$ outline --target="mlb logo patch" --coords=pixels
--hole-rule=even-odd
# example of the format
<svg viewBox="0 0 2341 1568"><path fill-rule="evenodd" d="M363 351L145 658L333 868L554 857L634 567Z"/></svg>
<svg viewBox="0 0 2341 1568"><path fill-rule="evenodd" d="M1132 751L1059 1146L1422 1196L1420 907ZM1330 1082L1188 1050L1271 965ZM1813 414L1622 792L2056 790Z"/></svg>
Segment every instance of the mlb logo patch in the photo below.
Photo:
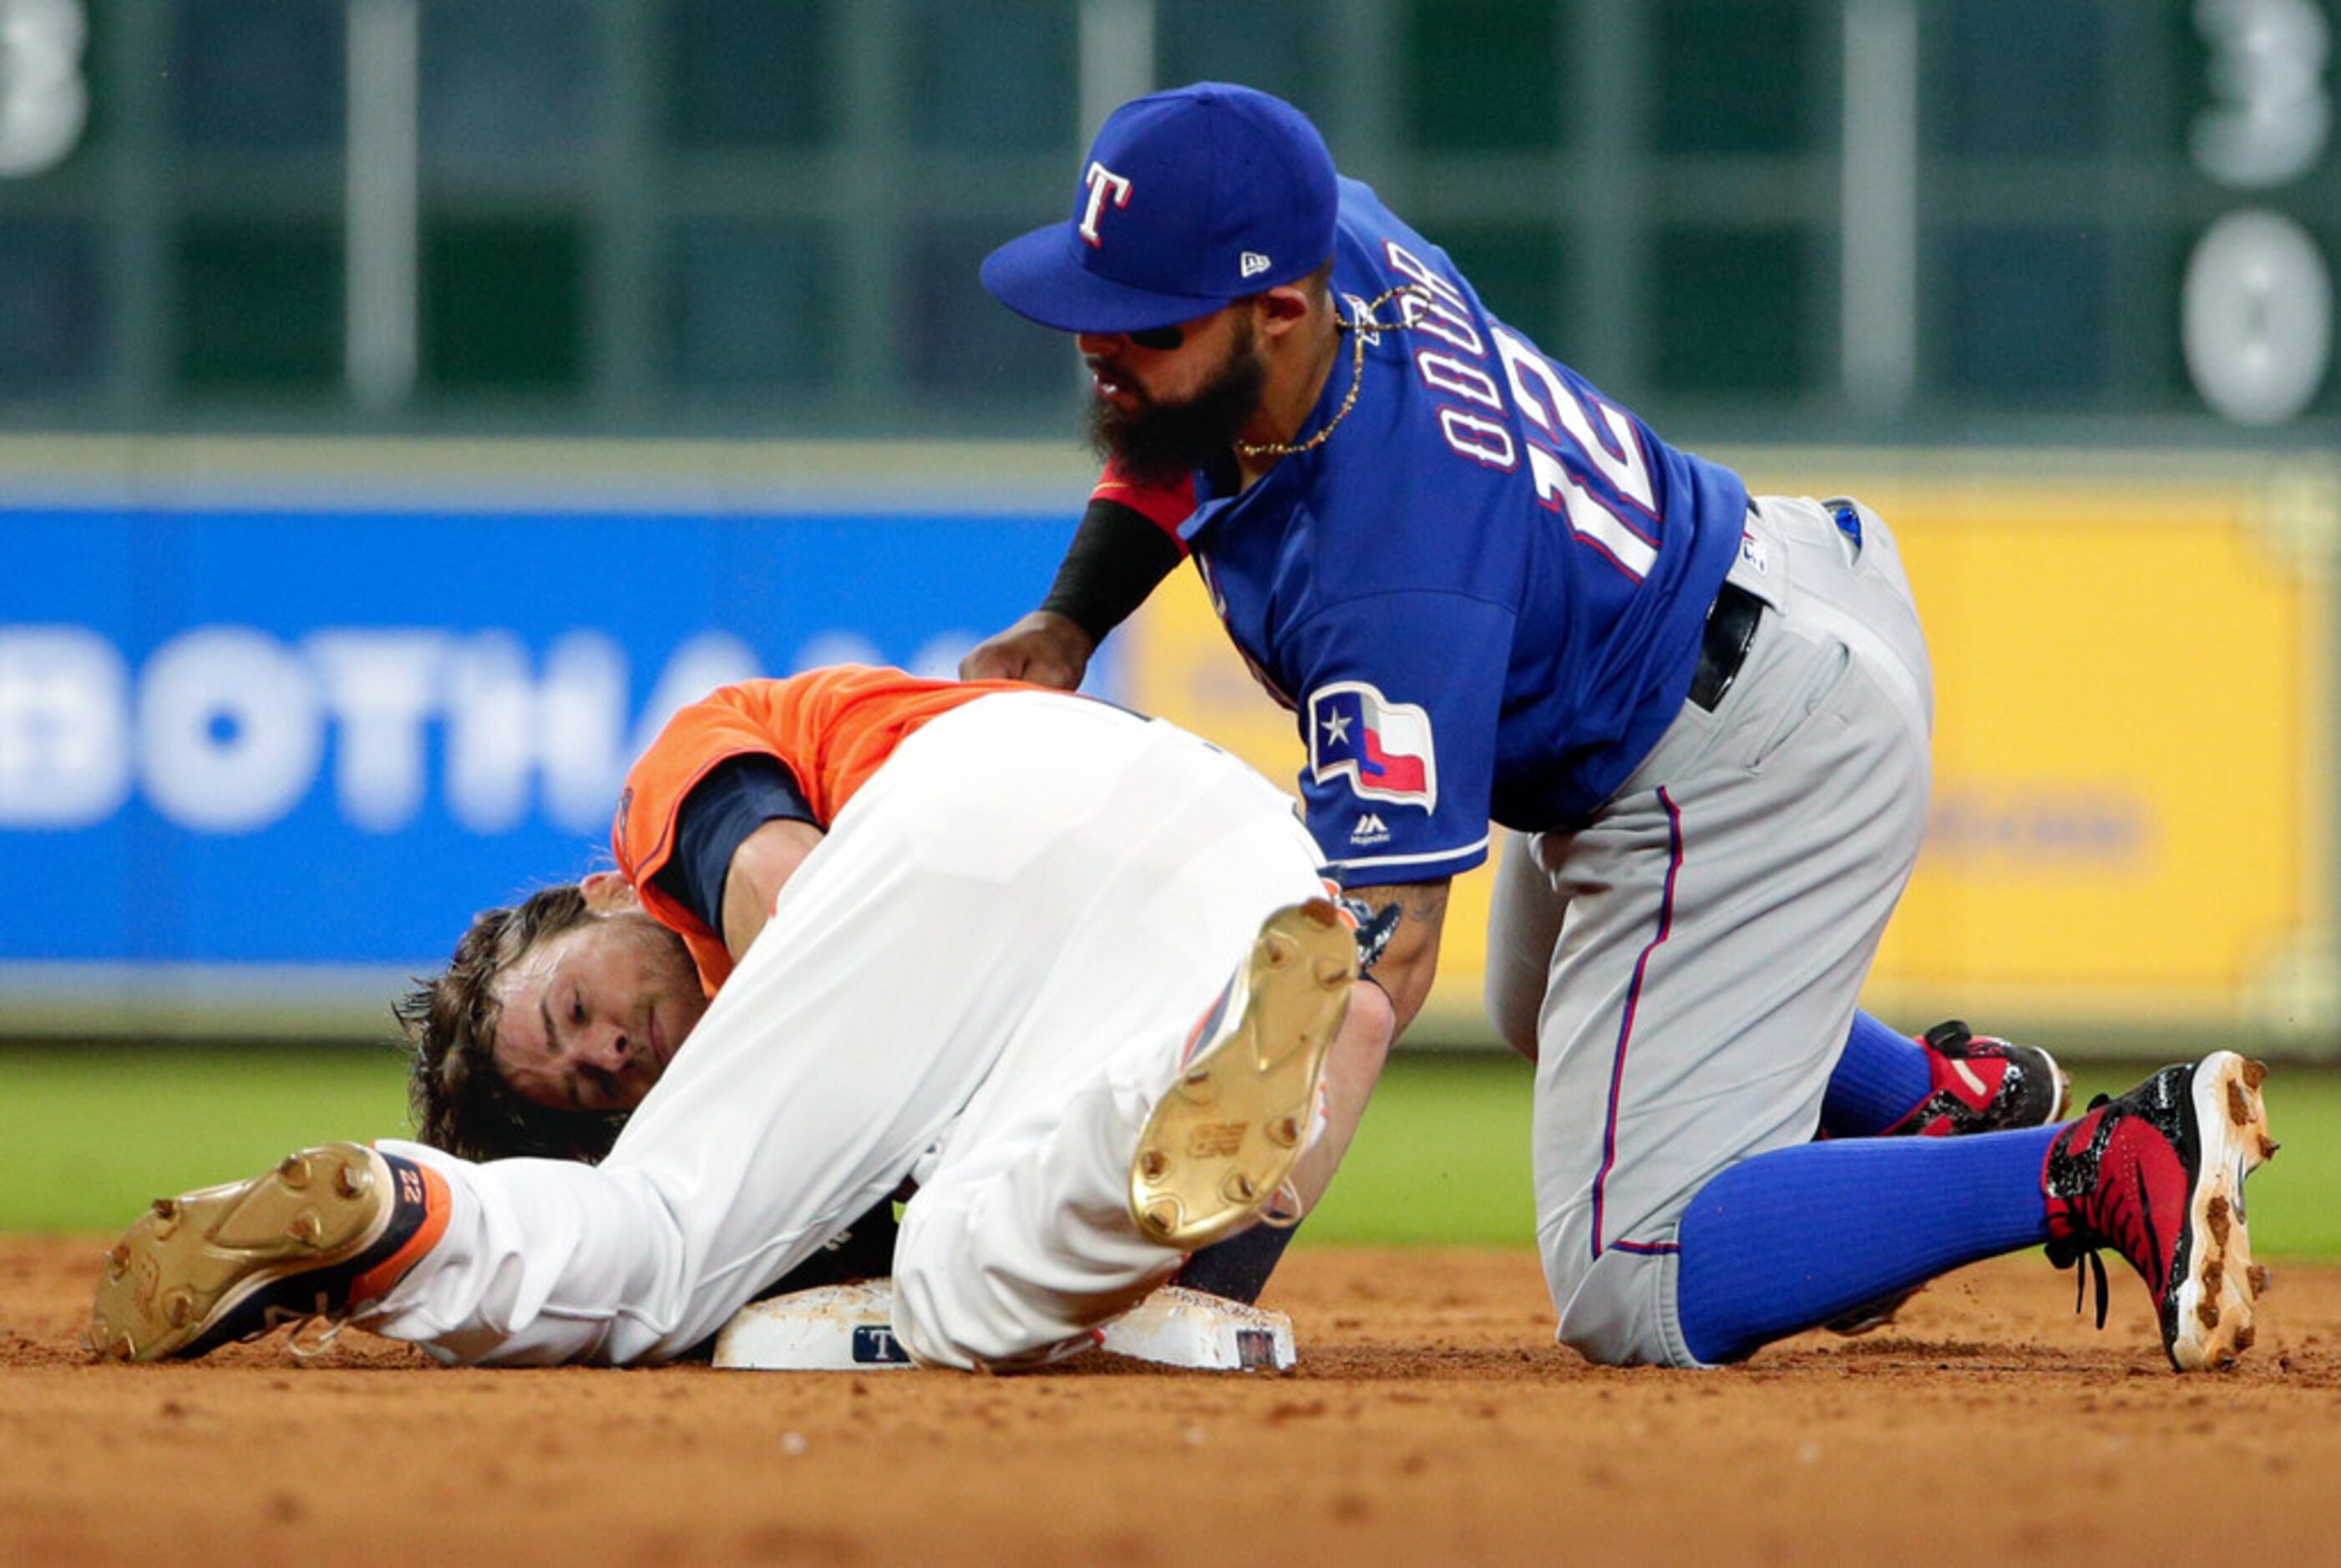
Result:
<svg viewBox="0 0 2341 1568"><path fill-rule="evenodd" d="M1418 705L1390 702L1371 684L1352 681L1333 683L1312 691L1309 702L1309 738L1311 774L1318 783L1344 776L1359 798L1419 806L1428 811L1436 809L1437 786L1432 729L1427 712Z"/></svg>

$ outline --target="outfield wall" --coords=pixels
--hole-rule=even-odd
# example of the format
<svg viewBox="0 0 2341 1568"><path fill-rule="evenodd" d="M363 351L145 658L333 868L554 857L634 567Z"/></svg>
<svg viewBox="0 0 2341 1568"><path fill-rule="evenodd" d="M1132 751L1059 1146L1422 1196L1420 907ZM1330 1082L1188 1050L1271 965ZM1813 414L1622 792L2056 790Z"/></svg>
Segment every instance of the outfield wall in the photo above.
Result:
<svg viewBox="0 0 2341 1568"><path fill-rule="evenodd" d="M473 910L606 861L605 820L627 761L674 707L717 681L853 658L948 673L968 644L1038 598L1086 491L1087 464L1065 447L106 440L0 441L0 1035L376 1035L401 979L441 958ZM2236 454L1765 452L1728 452L1761 490L1860 493L1897 525L1926 614L1937 667L1937 792L1929 846L1880 959L1870 1004L1914 1027L1948 1014L2110 1047L2218 1036L2296 1055L2341 1055L2341 961L2335 949L2332 589L2341 528L2341 464ZM1300 759L1290 725L1227 649L1192 574L1181 573L1112 645L1091 689L1189 724L1283 779ZM1485 872L1460 888L1426 1036L1479 1041Z"/></svg>

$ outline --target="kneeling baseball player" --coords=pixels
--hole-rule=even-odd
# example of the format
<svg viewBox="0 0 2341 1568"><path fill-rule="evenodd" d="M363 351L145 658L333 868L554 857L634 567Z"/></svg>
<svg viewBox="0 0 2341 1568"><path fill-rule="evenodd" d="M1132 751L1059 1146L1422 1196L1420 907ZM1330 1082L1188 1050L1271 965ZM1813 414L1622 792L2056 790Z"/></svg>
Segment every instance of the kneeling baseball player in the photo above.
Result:
<svg viewBox="0 0 2341 1568"><path fill-rule="evenodd" d="M1410 1020L1435 978L1452 878L1488 858L1491 820L1518 834L1499 868L1489 936L1490 1014L1537 1067L1534 1146L1539 1243L1562 1340L1596 1362L1712 1366L1817 1324L1878 1317L1898 1296L1954 1265L2044 1242L2065 1263L2116 1252L2147 1280L2175 1367L2225 1365L2252 1343L2256 1283L2243 1213L2244 1178L2272 1152L2257 1064L2217 1049L2059 1125L2054 1066L2043 1053L1946 1027L1916 1042L1858 1009L1862 985L1924 837L1931 783L1932 665L1894 530L1855 499L1752 494L1743 475L1675 443L1496 315L1453 258L1337 165L1320 133L1291 104L1241 84L1207 81L1132 100L1105 119L1055 219L995 249L981 281L1009 310L1063 333L1091 373L1090 427L1108 466L1047 601L969 657L966 673L1077 682L1091 651L1180 561L1191 557L1245 665L1291 710L1307 753L1299 785L1325 860L1360 900L1400 913L1372 980Z"/></svg>
<svg viewBox="0 0 2341 1568"><path fill-rule="evenodd" d="M1035 1366L1076 1352L1203 1246L1305 1209L1330 1178L1365 1091L1330 1089L1327 1074L1370 1087L1390 1028L1387 1000L1357 977L1356 921L1326 897L1314 847L1282 793L1190 734L1091 700L1004 683L932 683L890 670L844 667L726 689L680 714L632 774L613 835L622 868L483 918L409 1011L422 1036L417 1098L426 1136L469 1155L551 1154L482 1163L421 1144L322 1145L254 1179L160 1202L110 1252L88 1335L98 1354L133 1361L198 1355L289 1319L320 1316L423 1345L442 1360L476 1364L655 1363L684 1353L900 1189L914 1185L893 1249L895 1336L920 1363L978 1370Z"/></svg>

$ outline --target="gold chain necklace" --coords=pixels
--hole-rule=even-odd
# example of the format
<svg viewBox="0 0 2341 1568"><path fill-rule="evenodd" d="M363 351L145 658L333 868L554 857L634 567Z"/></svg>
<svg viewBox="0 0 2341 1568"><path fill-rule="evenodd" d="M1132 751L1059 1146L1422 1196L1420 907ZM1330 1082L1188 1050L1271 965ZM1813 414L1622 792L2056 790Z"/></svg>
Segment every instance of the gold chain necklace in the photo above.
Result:
<svg viewBox="0 0 2341 1568"><path fill-rule="evenodd" d="M1353 409L1361 390L1368 336L1380 332L1403 330L1416 324L1412 319L1383 323L1375 313L1383 304L1402 294L1427 294L1420 285L1410 283L1394 286L1366 304L1357 320L1343 320L1336 308L1337 330L1350 334L1353 347L1351 380L1346 396L1334 415L1313 436L1296 443L1270 442L1254 444L1240 441L1233 442L1236 452L1246 457L1286 456L1306 453L1324 443ZM1409 313L1401 307L1401 317Z"/></svg>

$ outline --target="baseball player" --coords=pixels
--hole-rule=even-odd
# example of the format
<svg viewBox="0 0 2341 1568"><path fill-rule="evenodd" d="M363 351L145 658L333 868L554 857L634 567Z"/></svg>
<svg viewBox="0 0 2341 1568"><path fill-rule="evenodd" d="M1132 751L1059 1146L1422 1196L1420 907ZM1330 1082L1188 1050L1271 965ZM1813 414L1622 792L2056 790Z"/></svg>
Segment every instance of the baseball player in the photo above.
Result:
<svg viewBox="0 0 2341 1568"><path fill-rule="evenodd" d="M1287 104L1244 87L1209 83L1137 99L1111 116L1081 166L1069 217L1001 246L982 266L985 285L1019 314L1074 335L1094 379L1090 423L1110 465L1046 607L971 655L968 672L1076 681L1092 646L1181 554L1192 554L1230 635L1266 687L1294 711L1308 749L1300 781L1311 832L1354 896L1402 912L1374 979L1403 1028L1431 982L1450 877L1484 859L1491 819L1526 836L1502 864L1490 941L1490 1011L1538 1066L1534 1155L1540 1247L1563 1340L1596 1361L1699 1366L1738 1360L1774 1338L1890 1301L1955 1265L2043 1242L2065 1263L2111 1246L2144 1275L2175 1366L2222 1365L2251 1342L2256 1282L2243 1223L2243 1176L2269 1154L2257 1065L2216 1051L2061 1126L2047 1057L1948 1027L1920 1045L1856 1012L1857 993L1918 849L1929 789L1930 668L1892 532L1858 501L1749 496L1736 473L1678 448L1490 313L1449 258L1335 167L1315 127ZM1959 1138L1845 1136L1886 1131L1973 1131Z"/></svg>
<svg viewBox="0 0 2341 1568"><path fill-rule="evenodd" d="M679 714L630 777L613 835L622 869L474 928L425 1010L441 1040L425 1129L467 1149L566 1136L582 1118L632 1109L606 1158L472 1161L416 1143L314 1147L257 1178L159 1203L111 1252L88 1335L97 1353L132 1360L200 1354L290 1317L324 1315L475 1364L654 1363L684 1352L910 1182L893 1261L895 1335L920 1362L962 1368L1028 1367L1075 1352L1202 1245L1304 1204L1324 1061L1338 1047L1359 958L1355 923L1325 897L1313 844L1273 786L1193 736L1090 700L1027 688L921 680L892 670L843 668L727 689ZM1351 1027L1386 1035L1369 997Z"/></svg>

